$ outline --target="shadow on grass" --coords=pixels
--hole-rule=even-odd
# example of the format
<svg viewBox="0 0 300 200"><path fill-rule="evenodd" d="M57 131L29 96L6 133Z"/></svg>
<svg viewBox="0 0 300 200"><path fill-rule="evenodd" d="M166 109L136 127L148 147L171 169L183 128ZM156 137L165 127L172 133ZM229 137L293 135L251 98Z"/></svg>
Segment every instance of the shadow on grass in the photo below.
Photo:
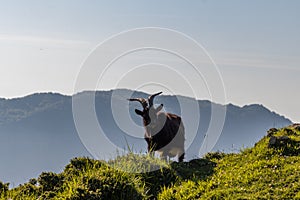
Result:
<svg viewBox="0 0 300 200"><path fill-rule="evenodd" d="M162 188L171 186L175 184L176 182L184 180L190 180L195 181L200 180L204 180L213 174L216 163L213 162L207 159L194 159L190 161L178 163L179 162L174 162L170 164L170 167L166 168L162 168L159 170L154 171L141 174L142 178L145 183L147 188L149 189L148 194L150 194L153 199L160 193Z"/></svg>
<svg viewBox="0 0 300 200"><path fill-rule="evenodd" d="M213 174L216 163L213 162L207 159L194 159L188 162L176 163L178 162L171 163L171 168L176 172L177 176L184 180L188 180L186 179L193 180L204 180L206 179Z"/></svg>

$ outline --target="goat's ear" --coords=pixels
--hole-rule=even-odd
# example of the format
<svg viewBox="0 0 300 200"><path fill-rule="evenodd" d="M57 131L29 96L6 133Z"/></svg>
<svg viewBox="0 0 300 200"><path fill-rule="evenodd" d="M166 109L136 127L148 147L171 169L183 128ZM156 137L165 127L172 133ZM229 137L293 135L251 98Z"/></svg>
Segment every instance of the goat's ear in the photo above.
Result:
<svg viewBox="0 0 300 200"><path fill-rule="evenodd" d="M136 114L141 115L142 117L143 113L143 112L137 109L135 109Z"/></svg>
<svg viewBox="0 0 300 200"><path fill-rule="evenodd" d="M159 105L156 109L156 112L158 112L162 110L163 106L163 104Z"/></svg>

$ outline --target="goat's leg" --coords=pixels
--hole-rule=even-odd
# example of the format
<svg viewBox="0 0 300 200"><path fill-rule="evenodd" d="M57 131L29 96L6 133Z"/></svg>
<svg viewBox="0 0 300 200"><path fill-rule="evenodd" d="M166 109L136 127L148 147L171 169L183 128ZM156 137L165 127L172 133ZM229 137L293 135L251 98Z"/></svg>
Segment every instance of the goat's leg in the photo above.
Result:
<svg viewBox="0 0 300 200"><path fill-rule="evenodd" d="M155 152L154 151L150 151L149 153L151 157L154 157L155 156Z"/></svg>
<svg viewBox="0 0 300 200"><path fill-rule="evenodd" d="M178 159L178 162L183 162L185 154L185 153L180 154L182 155L178 154L180 155Z"/></svg>
<svg viewBox="0 0 300 200"><path fill-rule="evenodd" d="M160 156L161 159L167 162L169 161L168 158L169 157L165 154L163 152Z"/></svg>
<svg viewBox="0 0 300 200"><path fill-rule="evenodd" d="M152 148L148 148L148 154L152 157L156 156L155 155L155 153Z"/></svg>

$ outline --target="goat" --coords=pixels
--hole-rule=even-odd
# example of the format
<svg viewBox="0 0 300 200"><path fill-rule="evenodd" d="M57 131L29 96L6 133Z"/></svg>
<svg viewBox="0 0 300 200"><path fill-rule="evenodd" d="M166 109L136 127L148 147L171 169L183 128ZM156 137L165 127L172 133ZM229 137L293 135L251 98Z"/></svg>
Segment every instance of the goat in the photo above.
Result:
<svg viewBox="0 0 300 200"><path fill-rule="evenodd" d="M156 108L154 108L153 101L155 97L163 92L159 92L148 97L148 104L145 98L132 98L127 100L131 101L135 101L140 102L143 108L143 111L135 109L135 114L142 116L143 120L143 125L145 129L145 133L144 138L146 140L148 147L148 152L154 155L154 150L160 154L160 157L166 159L168 155L169 159L178 155L178 161L181 162L183 161L185 153L184 148L185 135L184 126L180 117L174 114L162 112L163 104L161 104Z"/></svg>

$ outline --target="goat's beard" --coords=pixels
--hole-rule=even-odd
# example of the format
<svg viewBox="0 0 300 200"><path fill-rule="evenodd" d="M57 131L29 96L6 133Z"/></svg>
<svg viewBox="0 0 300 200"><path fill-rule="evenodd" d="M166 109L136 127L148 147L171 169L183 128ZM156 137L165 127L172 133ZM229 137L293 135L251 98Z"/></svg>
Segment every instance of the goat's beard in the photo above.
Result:
<svg viewBox="0 0 300 200"><path fill-rule="evenodd" d="M166 122L167 122L167 115L166 117L165 113L158 113L158 115L152 118L151 119L150 123L146 126L145 125L146 131L151 135L148 137L151 137L155 135L161 131L164 127ZM154 118L156 119L153 119Z"/></svg>
<svg viewBox="0 0 300 200"><path fill-rule="evenodd" d="M164 123L151 123L145 127L147 128L146 129L147 131L150 135L151 138L153 136L160 132L163 128L164 127Z"/></svg>

